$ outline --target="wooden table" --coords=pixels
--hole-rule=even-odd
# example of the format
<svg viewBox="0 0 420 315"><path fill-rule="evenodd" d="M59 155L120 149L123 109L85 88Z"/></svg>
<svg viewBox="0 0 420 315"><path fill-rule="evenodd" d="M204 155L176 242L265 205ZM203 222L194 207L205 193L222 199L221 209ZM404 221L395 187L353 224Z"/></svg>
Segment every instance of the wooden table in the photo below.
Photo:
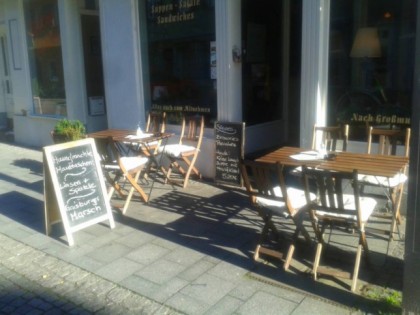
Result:
<svg viewBox="0 0 420 315"><path fill-rule="evenodd" d="M87 135L89 137L102 139L112 137L113 141L130 142L144 144L169 138L174 135L171 133L160 133L150 134L150 136L146 136L141 138L136 138L136 130L114 129L105 129L107 130L98 131L91 133ZM146 132L145 135L149 135Z"/></svg>
<svg viewBox="0 0 420 315"><path fill-rule="evenodd" d="M320 169L335 171L346 171L351 172L355 169L361 174L377 176L392 177L405 170L409 162L409 158L401 156L393 156L369 154L346 152L335 152L336 157L330 160L322 159L311 160L309 161L296 160L290 157L292 156L309 150L296 147L283 147L256 159L256 161L271 163L279 162L282 164L289 166L300 166L305 165L309 167L316 167Z"/></svg>
<svg viewBox="0 0 420 315"><path fill-rule="evenodd" d="M357 170L359 174L377 176L381 176L391 178L397 175L401 172L405 172L409 162L409 158L404 156L395 156L360 153L344 152L334 152L335 156L332 160L322 159L317 159L306 161L293 159L291 156L310 150L296 147L283 147L260 157L255 161L270 163L280 163L287 166L300 166L305 165L309 167L315 167L321 169L333 171L350 172ZM387 195L391 201L393 214L393 221L390 235L391 239L395 230L395 222L400 222L400 207L403 184L398 187L396 196Z"/></svg>
<svg viewBox="0 0 420 315"><path fill-rule="evenodd" d="M148 154L156 165L160 165L156 159L156 155L151 149L150 144L153 143L164 140L164 144L165 146L167 141L174 133L160 133L150 134L146 133L141 136L136 136L136 130L114 129L107 129L100 131L94 132L87 135L89 137L100 139L112 138L114 141L124 143L137 144L143 146L148 152Z"/></svg>
<svg viewBox="0 0 420 315"><path fill-rule="evenodd" d="M107 130L97 131L89 134L86 136L96 139L107 139L112 138L113 142L120 143L119 148L122 155L130 153L125 150L124 152L124 144L128 144L128 149L136 152L134 153L139 153L143 150L139 149L142 147L148 152L147 156L150 158L151 162L155 164L157 170L161 169L161 158L158 161L156 153L154 149L150 144L160 142L158 141L163 141L163 147L165 146L167 141L174 133L160 133L148 134L146 133L141 136L136 136L136 130L114 129L105 129ZM152 180L149 195L149 200L154 184L154 180Z"/></svg>

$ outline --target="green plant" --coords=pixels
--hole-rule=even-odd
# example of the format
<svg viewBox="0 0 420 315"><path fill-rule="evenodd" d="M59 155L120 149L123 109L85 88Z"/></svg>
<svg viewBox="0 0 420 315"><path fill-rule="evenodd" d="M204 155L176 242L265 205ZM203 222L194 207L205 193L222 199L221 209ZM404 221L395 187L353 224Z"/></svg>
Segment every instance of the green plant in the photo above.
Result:
<svg viewBox="0 0 420 315"><path fill-rule="evenodd" d="M371 287L365 291L363 295L375 302L374 305L377 314L386 315L401 314L402 300L402 296L401 292L388 288L376 287Z"/></svg>
<svg viewBox="0 0 420 315"><path fill-rule="evenodd" d="M54 128L53 133L53 137L56 137L55 142L59 142L72 141L81 139L85 137L86 131L84 124L78 120L74 120L62 119L57 122Z"/></svg>

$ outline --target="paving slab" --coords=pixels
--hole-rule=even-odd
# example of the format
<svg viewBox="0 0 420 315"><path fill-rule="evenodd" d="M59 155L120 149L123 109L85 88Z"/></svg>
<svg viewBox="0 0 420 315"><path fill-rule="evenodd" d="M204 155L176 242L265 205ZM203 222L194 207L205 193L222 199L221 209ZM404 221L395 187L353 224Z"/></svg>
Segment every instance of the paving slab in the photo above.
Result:
<svg viewBox="0 0 420 315"><path fill-rule="evenodd" d="M375 265L371 271L362 265L360 284L357 293L351 293L347 287L349 282L337 283L328 279L313 280L310 271L313 248L298 247L290 271L283 271L281 261L265 259L255 262L252 257L263 221L251 206L244 189L213 185L211 181L192 181L187 190L156 181L149 204L133 200L124 217L115 207L113 213L117 226L111 230L106 223L94 225L74 233L75 245L69 248L61 223L54 225L51 235L45 236L42 153L40 149L20 147L14 144L0 143L0 257L0 312L55 313L118 314L270 314L337 314L370 313L376 306L364 293L373 288L388 288L401 292L404 240L393 241L386 256L387 241L369 235ZM283 226L284 231L289 231L288 226Z"/></svg>

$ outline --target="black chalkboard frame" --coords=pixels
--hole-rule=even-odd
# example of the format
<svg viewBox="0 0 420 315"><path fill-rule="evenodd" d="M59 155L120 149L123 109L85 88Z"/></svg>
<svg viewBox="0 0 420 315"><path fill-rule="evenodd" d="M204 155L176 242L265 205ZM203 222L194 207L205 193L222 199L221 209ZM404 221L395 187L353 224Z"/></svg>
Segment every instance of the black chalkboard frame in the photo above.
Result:
<svg viewBox="0 0 420 315"><path fill-rule="evenodd" d="M48 235L51 230L51 224L56 223L60 218L63 224L69 246L73 246L74 242L73 233L92 225L108 220L111 230L115 225L109 200L102 170L94 139L90 138L43 147L44 157L44 184L45 206L45 214L46 234ZM54 154L60 151L75 149L82 146L87 147L92 153L92 165L90 170L99 184L99 188L97 191L100 202L106 209L100 209L103 213L98 216L74 225L70 224L66 211L65 200L60 188L60 181L54 166Z"/></svg>
<svg viewBox="0 0 420 315"><path fill-rule="evenodd" d="M216 121L214 126L215 138L215 175L215 180L216 184L221 184L231 186L236 186L243 187L243 182L242 177L240 173L240 167L239 163L244 156L245 132L245 122L236 122ZM235 151L235 156L232 157L237 160L237 169L236 169L238 176L237 180L233 180L220 178L220 174L217 170L217 160L219 145L218 147L217 135L224 132L232 133L238 137L238 141L236 142L239 147Z"/></svg>

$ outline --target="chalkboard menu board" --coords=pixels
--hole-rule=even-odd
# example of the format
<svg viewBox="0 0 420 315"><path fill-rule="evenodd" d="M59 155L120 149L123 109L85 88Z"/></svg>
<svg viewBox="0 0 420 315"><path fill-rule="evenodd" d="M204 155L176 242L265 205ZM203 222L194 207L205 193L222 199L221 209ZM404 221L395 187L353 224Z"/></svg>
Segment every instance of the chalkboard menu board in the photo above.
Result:
<svg viewBox="0 0 420 315"><path fill-rule="evenodd" d="M243 157L244 152L244 137L245 123L219 122L219 121L215 123L215 154L215 170L216 168L215 181L218 183L236 186L242 186L242 179L240 171L240 161Z"/></svg>
<svg viewBox="0 0 420 315"><path fill-rule="evenodd" d="M50 218L55 205L51 204L51 200L57 203L66 232L69 244L73 245L74 241L71 233L93 224L109 219L111 228L115 227L107 195L101 167L97 155L95 144L93 139L84 139L82 140L44 147L44 166L45 182L51 181L52 185L45 184L46 204L46 218ZM51 198L51 193L55 193L55 198Z"/></svg>

